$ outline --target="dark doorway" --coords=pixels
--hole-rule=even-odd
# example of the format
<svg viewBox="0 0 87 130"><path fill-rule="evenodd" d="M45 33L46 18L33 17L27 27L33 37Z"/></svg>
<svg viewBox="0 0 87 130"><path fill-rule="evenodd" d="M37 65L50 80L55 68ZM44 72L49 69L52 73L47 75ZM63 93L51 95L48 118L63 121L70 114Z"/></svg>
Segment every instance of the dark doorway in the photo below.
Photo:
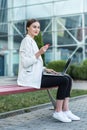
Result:
<svg viewBox="0 0 87 130"><path fill-rule="evenodd" d="M4 56L0 55L0 76L4 76Z"/></svg>

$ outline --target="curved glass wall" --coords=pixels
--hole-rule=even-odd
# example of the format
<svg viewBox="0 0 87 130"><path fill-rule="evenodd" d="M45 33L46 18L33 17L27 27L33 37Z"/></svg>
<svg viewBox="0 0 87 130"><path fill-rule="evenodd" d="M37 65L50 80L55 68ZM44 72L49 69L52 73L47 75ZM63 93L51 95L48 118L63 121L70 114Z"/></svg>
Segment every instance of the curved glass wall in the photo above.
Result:
<svg viewBox="0 0 87 130"><path fill-rule="evenodd" d="M79 63L83 60L87 58L87 8L87 4L86 0L81 0L79 3L79 0L60 0L40 0L36 1L32 0L26 1L28 0L22 0L20 3L20 0L0 0L0 76L16 76L18 72L19 56L19 49L21 41L26 34L26 30L25 27L27 19L33 18L37 18L40 22L41 26L41 30L44 44L49 43L50 43L50 47L46 53L45 56L45 62L47 63L54 60L59 60L64 59L62 60L67 60L67 59L77 47L79 48L75 54L73 60L73 62L77 62Z"/></svg>

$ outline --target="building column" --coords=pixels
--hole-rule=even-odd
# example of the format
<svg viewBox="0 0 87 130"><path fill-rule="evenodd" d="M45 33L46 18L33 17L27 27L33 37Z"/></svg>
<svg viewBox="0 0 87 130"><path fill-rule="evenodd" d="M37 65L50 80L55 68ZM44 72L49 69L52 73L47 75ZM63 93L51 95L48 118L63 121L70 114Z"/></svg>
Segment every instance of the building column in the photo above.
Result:
<svg viewBox="0 0 87 130"><path fill-rule="evenodd" d="M82 15L82 38L83 48L82 46L83 50L83 60L87 59L86 58L85 53L85 23L84 12Z"/></svg>
<svg viewBox="0 0 87 130"><path fill-rule="evenodd" d="M7 57L8 61L8 76L13 76L14 75L13 72L13 60L14 62L13 55L13 29L12 25L13 17L13 8L12 10L13 5L13 1L12 0L8 0L8 59Z"/></svg>
<svg viewBox="0 0 87 130"><path fill-rule="evenodd" d="M58 60L58 59L59 55L58 57L57 46L58 46L57 43L57 22L56 17L53 17L52 20L52 44L53 48L52 52L53 56L53 60Z"/></svg>

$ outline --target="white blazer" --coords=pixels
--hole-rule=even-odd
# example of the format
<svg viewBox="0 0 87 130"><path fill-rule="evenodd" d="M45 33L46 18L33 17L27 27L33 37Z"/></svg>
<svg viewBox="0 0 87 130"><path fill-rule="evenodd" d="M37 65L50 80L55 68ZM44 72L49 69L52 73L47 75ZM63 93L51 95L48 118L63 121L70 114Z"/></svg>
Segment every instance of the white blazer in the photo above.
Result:
<svg viewBox="0 0 87 130"><path fill-rule="evenodd" d="M39 49L38 48L36 43L34 39L32 38L27 34L25 38L22 40L19 53L19 68L18 77L17 81L18 85L24 86L37 88L39 89L41 84L42 72L44 67L43 66L43 61L41 57L41 55L38 59L35 57L35 53L38 52Z"/></svg>

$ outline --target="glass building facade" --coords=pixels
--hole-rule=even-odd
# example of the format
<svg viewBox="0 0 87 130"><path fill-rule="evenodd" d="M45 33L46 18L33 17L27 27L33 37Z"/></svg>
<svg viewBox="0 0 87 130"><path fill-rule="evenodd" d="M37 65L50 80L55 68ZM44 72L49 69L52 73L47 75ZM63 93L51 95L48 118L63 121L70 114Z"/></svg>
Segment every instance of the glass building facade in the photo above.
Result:
<svg viewBox="0 0 87 130"><path fill-rule="evenodd" d="M25 35L26 33L26 21L31 18L35 18L39 20L41 24L41 30L44 44L49 43L51 45L45 55L45 62L47 63L51 61L58 60L67 60L68 57L72 54L74 50L78 47L78 49L73 58L73 62L81 63L81 62L87 58L87 0L37 0L39 1L33 0L22 0L20 3L20 0L0 0L0 76L16 76L18 72L19 56L19 49L21 41Z"/></svg>

